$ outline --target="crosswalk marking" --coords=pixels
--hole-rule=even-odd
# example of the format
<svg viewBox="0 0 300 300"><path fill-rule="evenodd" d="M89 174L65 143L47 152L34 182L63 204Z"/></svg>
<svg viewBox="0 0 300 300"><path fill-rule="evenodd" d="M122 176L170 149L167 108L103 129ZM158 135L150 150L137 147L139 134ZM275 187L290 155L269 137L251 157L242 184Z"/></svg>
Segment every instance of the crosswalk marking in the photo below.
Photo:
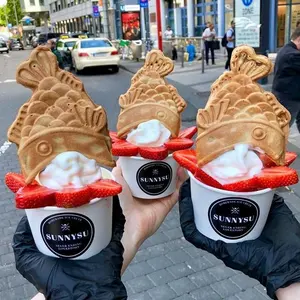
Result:
<svg viewBox="0 0 300 300"><path fill-rule="evenodd" d="M0 84L7 83L13 83L17 81L14 79L6 79L8 80L0 81Z"/></svg>

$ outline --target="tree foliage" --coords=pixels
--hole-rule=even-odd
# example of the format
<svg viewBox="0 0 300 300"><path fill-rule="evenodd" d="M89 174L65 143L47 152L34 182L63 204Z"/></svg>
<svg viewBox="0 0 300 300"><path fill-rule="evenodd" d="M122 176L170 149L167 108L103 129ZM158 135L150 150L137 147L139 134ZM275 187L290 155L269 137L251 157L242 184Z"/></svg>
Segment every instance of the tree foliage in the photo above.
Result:
<svg viewBox="0 0 300 300"><path fill-rule="evenodd" d="M20 21L23 17L24 15L21 8L20 1L18 0L7 0L7 2L6 6L0 7L0 25L6 25L6 17L5 12L7 13L8 23L13 25L14 26L18 25L17 22L15 15L15 12L14 5L16 5L16 9L18 21L20 24Z"/></svg>

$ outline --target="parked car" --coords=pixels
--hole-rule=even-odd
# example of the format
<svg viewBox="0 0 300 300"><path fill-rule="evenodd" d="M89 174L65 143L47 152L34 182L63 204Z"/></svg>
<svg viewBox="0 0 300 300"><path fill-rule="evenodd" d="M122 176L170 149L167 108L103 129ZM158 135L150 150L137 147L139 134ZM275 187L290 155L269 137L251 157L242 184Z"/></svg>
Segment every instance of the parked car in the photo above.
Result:
<svg viewBox="0 0 300 300"><path fill-rule="evenodd" d="M77 38L63 38L59 40L58 41L56 45L57 50L60 52L64 62L64 65L67 67L72 68L72 61L71 52L76 43L79 39Z"/></svg>
<svg viewBox="0 0 300 300"><path fill-rule="evenodd" d="M0 40L0 53L5 53L3 52L9 53L9 48L6 42L2 40Z"/></svg>
<svg viewBox="0 0 300 300"><path fill-rule="evenodd" d="M58 51L66 51L67 49L71 51L75 45L78 40L78 38L69 38L65 39L59 39L56 45Z"/></svg>
<svg viewBox="0 0 300 300"><path fill-rule="evenodd" d="M120 58L119 54L117 50L108 39L102 38L90 38L77 41L71 53L72 55L73 66L76 72L77 73L81 71L86 68L104 66L108 68L113 70L113 72L119 72L119 64Z"/></svg>
<svg viewBox="0 0 300 300"><path fill-rule="evenodd" d="M48 40L53 39L56 41L60 38L61 34L62 33L48 33L46 34L40 34L36 42L37 46L41 45L45 45L46 44Z"/></svg>
<svg viewBox="0 0 300 300"><path fill-rule="evenodd" d="M10 43L10 50L24 50L24 46L23 42L19 39L12 39Z"/></svg>

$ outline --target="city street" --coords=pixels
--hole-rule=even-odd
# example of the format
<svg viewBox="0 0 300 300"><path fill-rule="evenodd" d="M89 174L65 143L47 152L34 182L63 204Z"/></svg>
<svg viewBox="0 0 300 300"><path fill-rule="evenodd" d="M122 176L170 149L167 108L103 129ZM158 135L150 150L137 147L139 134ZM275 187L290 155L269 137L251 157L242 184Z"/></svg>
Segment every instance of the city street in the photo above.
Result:
<svg viewBox="0 0 300 300"><path fill-rule="evenodd" d="M177 205L167 217L157 233L145 242L124 275L123 280L126 286L129 300L196 300L262 300L271 299L266 296L265 289L255 280L251 279L239 272L234 271L226 267L223 263L207 252L195 248L183 238L179 223L178 206ZM0 212L2 216L0 223L0 300L28 300L37 293L34 287L30 284L15 270L14 257L11 246L12 239L16 226L24 212L15 209L13 195L4 184L4 176L8 171L19 172L19 166L15 145L7 142L6 131L15 118L19 107L31 97L31 91L16 83L15 74L18 64L28 57L31 50L9 52L8 56L0 53L0 192ZM115 130L116 121L119 112L118 97L128 89L132 75L133 63L124 65L116 75L102 70L91 71L79 76L83 82L86 90L95 103L100 104L105 108L108 116L110 129ZM183 115L183 128L194 124L198 108L203 107L207 100L211 83L224 71L222 60L216 68L208 69L205 74L200 74L198 66L181 69L176 66L174 74L170 76L169 82L175 86L181 95L188 102L188 107ZM282 188L281 192L298 219L300 219L300 189L299 184L294 187L292 193ZM295 151L299 154L299 136L292 132L289 148L290 151ZM293 166L300 171L300 163L299 158Z"/></svg>

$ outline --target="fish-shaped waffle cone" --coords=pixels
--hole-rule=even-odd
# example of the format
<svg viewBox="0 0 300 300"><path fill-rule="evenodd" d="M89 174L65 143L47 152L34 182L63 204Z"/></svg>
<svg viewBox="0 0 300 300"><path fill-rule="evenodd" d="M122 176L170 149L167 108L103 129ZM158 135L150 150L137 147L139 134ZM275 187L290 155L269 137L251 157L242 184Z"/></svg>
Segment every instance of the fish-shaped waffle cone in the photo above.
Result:
<svg viewBox="0 0 300 300"><path fill-rule="evenodd" d="M290 113L281 105L273 94L264 91L255 81L266 76L272 71L272 62L265 56L256 55L254 50L250 47L246 46L241 46L236 48L233 52L231 63L231 71L223 74L212 86L210 97L205 109L199 109L197 117L198 136L196 142L197 161L200 168L227 151L234 149L234 146L241 143L250 145L261 149L278 165L284 165L285 152L289 131Z"/></svg>
<svg viewBox="0 0 300 300"><path fill-rule="evenodd" d="M181 114L186 107L186 103L179 95L175 87L167 83L164 77L173 71L174 65L171 59L164 56L162 52L158 50L153 50L147 54L144 66L135 74L131 81L131 85L126 94L120 96L119 101L121 109L117 124L118 136L123 139L133 129L137 127L140 123L155 119L161 122L171 133L172 137L178 136L181 124Z"/></svg>
<svg viewBox="0 0 300 300"><path fill-rule="evenodd" d="M15 120L8 131L8 139L17 145L19 159L22 171L26 179L26 183L30 183L58 154L68 151L76 151L101 164L111 167L115 165L111 152L111 142L107 127L107 118L105 110L93 102L85 92L82 82L70 73L59 69L55 55L47 47L39 47L31 53L30 58L19 66L16 77L18 83L33 90L33 96L21 107Z"/></svg>

